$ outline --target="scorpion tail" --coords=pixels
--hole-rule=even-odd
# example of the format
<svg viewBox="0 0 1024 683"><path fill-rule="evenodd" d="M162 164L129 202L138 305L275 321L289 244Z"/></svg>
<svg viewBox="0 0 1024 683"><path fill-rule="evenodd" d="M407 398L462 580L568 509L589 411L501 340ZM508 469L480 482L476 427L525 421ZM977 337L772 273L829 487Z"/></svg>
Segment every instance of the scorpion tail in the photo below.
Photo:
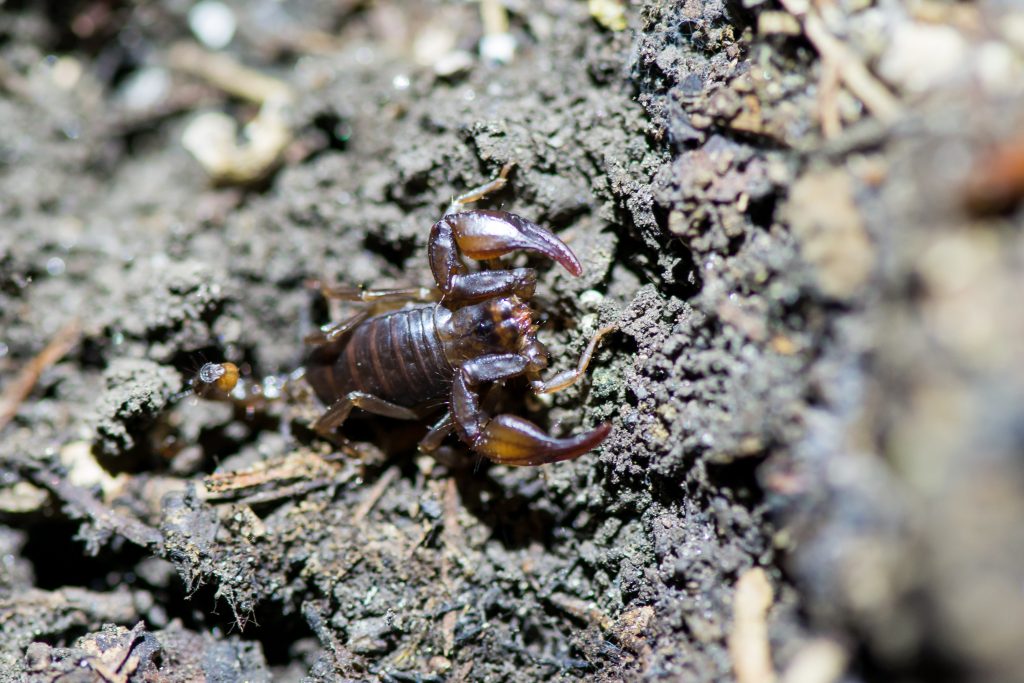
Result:
<svg viewBox="0 0 1024 683"><path fill-rule="evenodd" d="M573 459L582 455L600 445L610 432L611 425L603 424L588 432L567 438L556 438L549 435L531 422L511 415L503 414L491 419L473 443L473 449L496 463L512 466L533 466Z"/></svg>

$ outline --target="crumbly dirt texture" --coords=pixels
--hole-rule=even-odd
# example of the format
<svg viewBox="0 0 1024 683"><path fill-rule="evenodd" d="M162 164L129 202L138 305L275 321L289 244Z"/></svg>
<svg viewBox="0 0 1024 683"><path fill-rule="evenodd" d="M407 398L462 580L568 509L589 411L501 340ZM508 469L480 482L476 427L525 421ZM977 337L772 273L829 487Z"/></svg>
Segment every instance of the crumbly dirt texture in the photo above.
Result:
<svg viewBox="0 0 1024 683"><path fill-rule="evenodd" d="M1013 3L685 1L400 2L233 0L217 3L74 0L0 4L0 681L428 681L667 680L781 682L1024 680L1024 12ZM426 425L357 418L343 428L365 457L341 456L308 428L317 409L300 391L256 412L189 396L186 382L205 361L234 361L248 378L283 376L302 364L304 335L354 308L323 300L309 280L378 287L431 285L425 240L450 199L511 164L510 184L480 205L514 211L553 229L582 259L583 277L519 255L505 261L540 268L536 305L549 316L541 335L558 370L570 368L597 327L616 322L583 383L542 401L509 382L496 405L563 435L609 421L614 431L602 447L574 461L523 470L490 465L452 441L438 459L415 452Z"/></svg>

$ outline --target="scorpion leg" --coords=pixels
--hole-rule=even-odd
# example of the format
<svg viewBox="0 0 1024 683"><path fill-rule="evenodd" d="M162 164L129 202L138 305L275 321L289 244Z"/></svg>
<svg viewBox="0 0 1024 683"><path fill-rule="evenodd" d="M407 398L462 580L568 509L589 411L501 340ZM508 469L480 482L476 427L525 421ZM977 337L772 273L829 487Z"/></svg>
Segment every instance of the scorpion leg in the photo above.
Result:
<svg viewBox="0 0 1024 683"><path fill-rule="evenodd" d="M583 377L599 342L603 337L617 329L616 323L601 328L594 334L581 356L575 369L563 371L546 380L535 380L530 383L533 394L541 394L554 393L570 387Z"/></svg>
<svg viewBox="0 0 1024 683"><path fill-rule="evenodd" d="M445 437L453 431L455 427L454 420L451 411L447 411L431 428L423 438L419 441L419 449L424 452L431 453L438 449Z"/></svg>
<svg viewBox="0 0 1024 683"><path fill-rule="evenodd" d="M610 430L610 425L604 424L586 433L566 438L554 438L529 421L509 414L502 414L492 417L482 409L476 387L471 384L470 373L464 370L457 373L453 386L452 397L452 411L455 425L460 437L475 451L497 463L513 466L537 465L573 459L593 449L605 439Z"/></svg>
<svg viewBox="0 0 1024 683"><path fill-rule="evenodd" d="M452 199L450 204L444 215L449 215L461 211L465 205L479 200L486 196L503 188L507 183L507 177L514 164L509 162L502 167L497 177L488 182L473 188L462 194Z"/></svg>
<svg viewBox="0 0 1024 683"><path fill-rule="evenodd" d="M309 286L320 291L325 298L353 302L376 303L398 303L410 301L419 301L426 302L438 300L438 293L435 287L416 287L381 289L364 289L366 288L340 285L330 285L317 281L309 281Z"/></svg>
<svg viewBox="0 0 1024 683"><path fill-rule="evenodd" d="M463 261L463 256L477 260L494 259L517 250L537 253L556 261L575 277L582 273L582 268L577 258L565 243L548 230L517 215L505 212L479 210L456 213L445 216L433 226L428 242L428 255L434 279L444 295L466 301L482 300L490 297L514 294L524 299L532 296L536 281L536 273L530 268L471 272Z"/></svg>
<svg viewBox="0 0 1024 683"><path fill-rule="evenodd" d="M369 290L360 287L338 286L327 285L316 281L311 281L306 284L320 290L325 298L374 304L399 303L409 301L435 301L439 297L436 288L421 287ZM329 323L321 327L319 331L307 335L304 340L307 345L321 345L337 341L371 316L375 311L371 308L342 321Z"/></svg>
<svg viewBox="0 0 1024 683"><path fill-rule="evenodd" d="M363 392L354 391L334 402L311 426L314 431L348 455L367 461L367 445L354 443L336 431L347 419L353 408L359 408L369 413L399 419L417 420L422 418L427 410L406 407L391 403L373 395ZM370 453L381 453L374 447L369 447ZM437 441L439 445L446 434L441 434Z"/></svg>
<svg viewBox="0 0 1024 683"><path fill-rule="evenodd" d="M424 410L403 406L389 402L374 395L364 392L354 391L335 401L313 424L312 428L319 434L329 436L346 421L353 408L359 408L371 414L406 420L417 420L423 418Z"/></svg>
<svg viewBox="0 0 1024 683"><path fill-rule="evenodd" d="M304 337L304 342L309 345L318 346L337 341L367 319L370 315L371 311L367 310L358 313L343 321L330 323L323 326L316 332L310 333Z"/></svg>

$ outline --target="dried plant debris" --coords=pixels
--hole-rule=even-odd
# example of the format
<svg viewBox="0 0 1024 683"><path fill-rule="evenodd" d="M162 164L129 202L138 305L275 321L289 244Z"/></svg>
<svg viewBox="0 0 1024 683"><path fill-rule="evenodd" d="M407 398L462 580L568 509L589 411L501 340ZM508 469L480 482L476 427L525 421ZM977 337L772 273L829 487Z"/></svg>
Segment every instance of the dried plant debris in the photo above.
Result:
<svg viewBox="0 0 1024 683"><path fill-rule="evenodd" d="M28 647L25 656L23 680L33 683L60 680L91 682L127 683L143 680L156 680L182 683L199 680L234 682L253 681L259 683L274 680L259 648L241 641L235 636L219 641L209 636L190 632L177 625L154 632L146 631L144 622L139 622L130 630L121 626L106 626L102 630L80 637L69 647L53 647L39 641Z"/></svg>
<svg viewBox="0 0 1024 683"><path fill-rule="evenodd" d="M300 2L69 2L0 5L0 559L0 678L7 681L674 680L722 681L1017 680L1024 678L1021 560L1024 311L1021 307L1024 15L1015 3L603 2ZM535 301L549 316L538 332L556 371L568 369L601 323L619 323L594 355L587 381L557 395L524 399L520 386L489 396L497 409L525 416L556 436L610 422L613 430L600 450L571 462L520 471L480 461L447 440L435 459L415 452L424 425L353 418L342 429L362 458L350 458L308 428L320 408L296 395L271 410L201 401L186 384L204 363L232 363L245 381L287 376L304 361L303 337L349 311L306 285L313 280L353 288L430 286L427 233L449 200L513 163L512 182L480 205L527 215L559 236L582 260L578 279L524 255L504 264L538 268Z"/></svg>

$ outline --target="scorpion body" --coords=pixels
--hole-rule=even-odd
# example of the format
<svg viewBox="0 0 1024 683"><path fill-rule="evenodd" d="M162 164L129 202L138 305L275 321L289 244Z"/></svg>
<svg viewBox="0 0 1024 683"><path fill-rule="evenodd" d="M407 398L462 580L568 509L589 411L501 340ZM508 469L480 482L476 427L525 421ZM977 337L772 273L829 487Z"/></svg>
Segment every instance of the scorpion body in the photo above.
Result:
<svg viewBox="0 0 1024 683"><path fill-rule="evenodd" d="M466 445L495 462L512 465L536 465L575 458L601 444L611 429L605 424L583 434L562 438L552 437L532 423L510 414L490 415L482 405L481 396L492 385L513 377L526 377L534 394L552 393L572 385L582 377L600 339L615 327L603 327L591 339L576 367L544 380L540 375L548 366L548 351L535 335L538 327L528 302L534 293L537 277L533 268L469 270L462 257L486 262L516 250L530 251L552 259L576 277L583 269L570 248L551 232L515 214L499 211L463 211L461 206L505 185L508 165L497 179L454 200L448 212L433 226L428 242L428 257L437 288L370 290L341 287L321 287L328 298L367 303L372 306L307 338L314 347L305 364L305 379L327 409L313 425L316 431L331 437L354 409L398 419L421 419L443 410L441 417L420 442L421 451L434 451L453 430ZM238 369L226 362L204 366L195 385L200 394L226 396L236 388ZM407 306L396 310L381 310L398 305Z"/></svg>
<svg viewBox="0 0 1024 683"><path fill-rule="evenodd" d="M437 331L438 306L429 304L374 316L356 328L346 342L330 342L315 348L306 364L306 377L320 400L327 406L340 397L354 392L377 396L408 408L431 403L441 404L450 392L453 373Z"/></svg>

